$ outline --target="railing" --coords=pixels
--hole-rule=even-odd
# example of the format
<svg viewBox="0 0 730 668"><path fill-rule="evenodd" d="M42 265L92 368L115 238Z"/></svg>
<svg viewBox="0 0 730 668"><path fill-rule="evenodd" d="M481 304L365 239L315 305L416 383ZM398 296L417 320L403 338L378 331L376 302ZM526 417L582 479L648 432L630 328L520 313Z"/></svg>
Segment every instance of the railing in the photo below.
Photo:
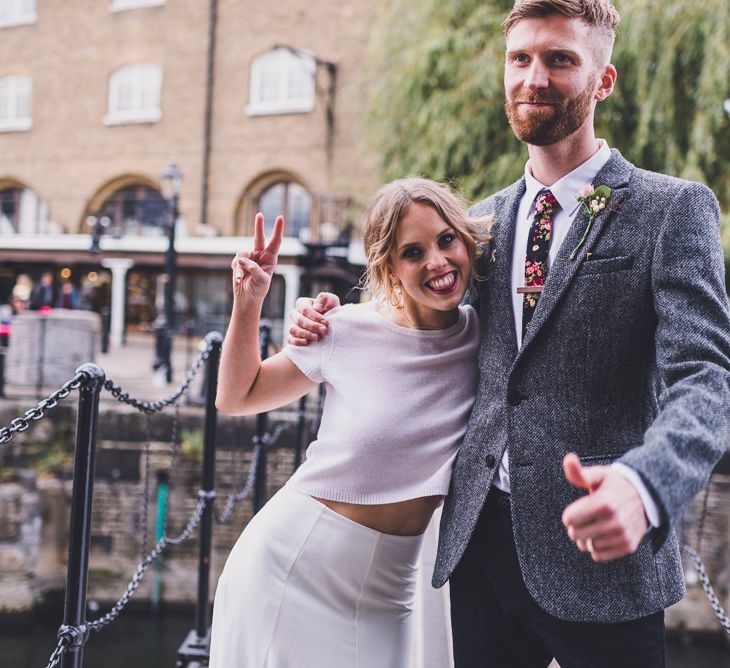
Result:
<svg viewBox="0 0 730 668"><path fill-rule="evenodd" d="M58 642L50 656L46 668L52 668L60 663L65 668L81 668L84 648L91 632L100 630L118 618L136 592L150 566L170 547L183 544L199 526L198 582L195 624L178 650L177 667L182 668L192 662L207 664L209 650L210 588L210 560L214 520L222 524L228 520L236 504L253 494L253 510L258 511L266 501L266 471L267 451L290 426L297 426L295 468L300 464L306 436L313 431L306 414L306 397L299 403L296 423L279 425L271 432L267 414L257 416L251 465L242 489L228 493L223 510L216 513L215 470L217 415L215 404L222 338L218 332L212 332L206 338L200 355L188 372L184 382L171 397L157 401L143 401L132 397L105 375L101 368L93 364L81 365L72 379L7 426L0 428L0 446L6 445L17 434L28 430L74 392L79 390L69 541L68 565L63 622L58 631ZM202 475L196 506L181 533L173 538L165 533L165 516L163 512L157 541L151 551L143 550L143 557L134 570L125 591L107 613L94 620L86 620L86 602L99 400L103 389L118 401L134 408L145 415L152 415L172 406L176 408L189 390L194 379L205 366L205 420ZM701 584L723 629L730 636L730 621L712 587L699 553L707 507L707 490L697 530L697 549L682 546L691 559ZM267 357L270 339L270 328L264 323L260 329L259 345L262 359ZM144 486L144 515L149 504L149 463ZM173 444L177 439L177 418L173 422ZM320 392L318 413L321 409L322 396Z"/></svg>
<svg viewBox="0 0 730 668"><path fill-rule="evenodd" d="M113 622L121 613L134 595L151 565L159 560L169 547L182 544L199 528L198 581L195 625L178 650L178 666L186 666L193 661L207 663L209 647L210 593L210 561L214 520L224 524L230 517L236 504L246 499L254 492L253 511L257 511L266 501L266 452L289 427L297 426L295 462L300 462L302 445L311 428L306 415L306 398L300 401L297 423L280 424L269 433L267 415L258 416L251 466L242 489L229 492L221 512L215 512L215 469L217 415L215 400L222 339L220 334L213 332L207 336L199 357L190 369L183 384L170 397L157 401L143 401L132 397L105 375L101 368L93 364L82 365L71 380L6 427L0 428L0 446L9 443L15 435L31 428L34 422L42 419L75 390L79 390L71 511L69 530L69 552L63 622L58 630L58 643L51 654L46 668L61 665L65 668L81 668L83 660L83 651L91 631L97 631ZM205 406L202 477L196 507L180 535L172 537L165 534L165 517L163 512L157 541L150 551L145 550L122 595L106 614L94 620L86 620L86 601L99 401L101 392L106 390L115 399L149 416L170 407L177 408L203 366L205 369ZM270 343L270 326L263 324L260 330L260 346L262 359L266 358ZM149 504L149 465L144 482L144 517ZM178 429L177 414L173 424L173 443Z"/></svg>

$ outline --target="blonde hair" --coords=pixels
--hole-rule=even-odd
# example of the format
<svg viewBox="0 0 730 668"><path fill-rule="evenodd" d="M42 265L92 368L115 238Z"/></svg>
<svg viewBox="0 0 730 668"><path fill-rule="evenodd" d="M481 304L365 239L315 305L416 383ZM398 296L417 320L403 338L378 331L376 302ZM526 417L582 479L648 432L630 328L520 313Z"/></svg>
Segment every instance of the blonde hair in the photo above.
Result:
<svg viewBox="0 0 730 668"><path fill-rule="evenodd" d="M610 0L516 0L512 9L502 24L502 30L505 37L516 23L525 18L539 18L556 15L580 19L589 26L605 36L606 40L604 51L604 58L608 61L615 39L617 30L620 20L619 12Z"/></svg>
<svg viewBox="0 0 730 668"><path fill-rule="evenodd" d="M465 244L474 276L474 262L478 254L478 244L486 243L490 238L492 217L473 218L468 215L466 203L446 185L421 177L409 177L386 184L374 195L367 209L364 227L364 245L368 262L362 287L371 293L373 297L392 301L394 297L390 277L390 255L395 247L398 224L407 214L413 204L420 204L432 207L445 222Z"/></svg>

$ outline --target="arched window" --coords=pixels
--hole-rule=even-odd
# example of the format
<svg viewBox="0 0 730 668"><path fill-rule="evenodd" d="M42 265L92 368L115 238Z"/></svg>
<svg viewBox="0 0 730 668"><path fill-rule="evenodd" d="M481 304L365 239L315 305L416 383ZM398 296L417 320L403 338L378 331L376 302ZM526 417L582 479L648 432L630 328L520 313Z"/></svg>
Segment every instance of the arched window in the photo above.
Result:
<svg viewBox="0 0 730 668"><path fill-rule="evenodd" d="M36 0L0 0L0 27L33 23L37 20L36 11Z"/></svg>
<svg viewBox="0 0 730 668"><path fill-rule="evenodd" d="M109 81L108 112L104 120L108 124L145 123L159 121L161 117L160 102L161 95L162 69L160 65L154 64L136 64L124 66L112 73Z"/></svg>
<svg viewBox="0 0 730 668"><path fill-rule="evenodd" d="M277 48L255 58L251 65L250 92L249 104L245 110L248 115L257 115L310 112L314 107L315 93L315 62L313 57L303 52L294 52L286 48Z"/></svg>
<svg viewBox="0 0 730 668"><path fill-rule="evenodd" d="M11 186L0 189L0 235L11 234L38 234L47 232L49 225L49 214L47 206L33 190L19 186Z"/></svg>
<svg viewBox="0 0 730 668"><path fill-rule="evenodd" d="M279 215L283 215L285 219L285 236L308 238L311 223L312 207L312 195L300 184L290 181L279 181L269 186L259 194L255 207L264 214L266 234L268 235L272 232L275 219Z"/></svg>
<svg viewBox="0 0 730 668"><path fill-rule="evenodd" d="M32 124L32 81L28 76L12 75L0 78L0 131L18 131L31 129Z"/></svg>
<svg viewBox="0 0 730 668"><path fill-rule="evenodd" d="M146 185L132 185L120 189L113 193L93 215L99 218L107 216L110 220L110 226L106 233L116 237L121 237L126 235L147 236L160 236L166 233L164 225L165 221L166 203L160 192L153 188Z"/></svg>

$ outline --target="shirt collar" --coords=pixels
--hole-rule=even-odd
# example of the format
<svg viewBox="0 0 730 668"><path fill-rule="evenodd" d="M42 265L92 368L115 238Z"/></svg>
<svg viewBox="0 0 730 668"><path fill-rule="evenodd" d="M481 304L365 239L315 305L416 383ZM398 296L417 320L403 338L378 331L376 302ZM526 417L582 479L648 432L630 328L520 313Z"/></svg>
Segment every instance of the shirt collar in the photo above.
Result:
<svg viewBox="0 0 730 668"><path fill-rule="evenodd" d="M600 146L597 152L587 160L553 184L550 189L563 210L571 216L580 205L576 198L581 187L592 182L596 175L611 157L611 152L610 148L605 140L599 138ZM529 159L525 166L525 172L526 188L524 196L529 202L533 202L539 191L547 187L535 179L530 170L530 164ZM532 205L529 211L532 212Z"/></svg>

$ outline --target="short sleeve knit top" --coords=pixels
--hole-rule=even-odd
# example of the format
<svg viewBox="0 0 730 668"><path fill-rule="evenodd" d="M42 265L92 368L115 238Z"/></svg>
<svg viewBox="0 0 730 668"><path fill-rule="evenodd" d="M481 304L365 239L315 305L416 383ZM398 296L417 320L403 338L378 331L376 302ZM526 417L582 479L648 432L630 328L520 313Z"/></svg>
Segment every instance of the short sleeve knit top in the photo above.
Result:
<svg viewBox="0 0 730 668"><path fill-rule="evenodd" d="M448 492L452 467L467 425L475 395L478 376L477 353L479 335L477 314L471 306L460 306L458 320L453 326L439 330L420 330L402 327L387 320L370 304L344 305L327 313L329 332L322 339L305 347L286 346L283 353L312 381L325 383L326 391L321 424L316 440L310 444L305 461L286 484L306 494L336 501L363 504L393 503L423 496L443 495Z"/></svg>

